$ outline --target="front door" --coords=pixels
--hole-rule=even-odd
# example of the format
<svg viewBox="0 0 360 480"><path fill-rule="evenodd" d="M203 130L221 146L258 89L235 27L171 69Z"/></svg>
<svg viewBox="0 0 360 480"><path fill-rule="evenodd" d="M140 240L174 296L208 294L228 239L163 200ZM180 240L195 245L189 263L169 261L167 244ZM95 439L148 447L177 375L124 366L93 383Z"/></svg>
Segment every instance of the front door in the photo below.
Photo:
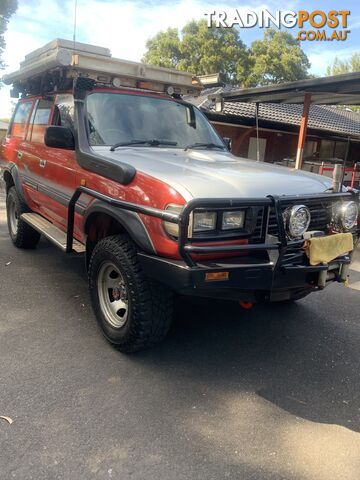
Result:
<svg viewBox="0 0 360 480"><path fill-rule="evenodd" d="M28 129L26 141L24 147L26 154L24 161L26 165L27 174L36 185L37 193L36 198L39 213L61 228L65 230L67 219L67 209L68 203L75 189L77 164L75 158L75 152L69 150L47 147L44 142L44 136L47 126L54 124L61 125L61 117L59 108L57 104L57 99L49 97L38 100L37 106Z"/></svg>

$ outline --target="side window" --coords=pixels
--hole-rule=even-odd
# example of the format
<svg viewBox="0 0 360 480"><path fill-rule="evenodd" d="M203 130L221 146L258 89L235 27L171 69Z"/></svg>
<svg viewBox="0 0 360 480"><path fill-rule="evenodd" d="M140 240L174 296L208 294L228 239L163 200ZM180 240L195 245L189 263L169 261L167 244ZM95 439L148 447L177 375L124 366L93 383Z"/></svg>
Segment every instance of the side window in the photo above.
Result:
<svg viewBox="0 0 360 480"><path fill-rule="evenodd" d="M31 127L31 131L28 137L30 141L38 143L43 143L45 130L48 125L53 104L53 99L40 99L37 105L36 110Z"/></svg>
<svg viewBox="0 0 360 480"><path fill-rule="evenodd" d="M33 105L33 101L25 101L27 102L22 102L17 105L15 112L10 129L10 136L22 139L24 139L27 125L31 110Z"/></svg>
<svg viewBox="0 0 360 480"><path fill-rule="evenodd" d="M72 94L60 94L56 96L55 103L55 107L53 116L52 121L52 125L64 126L73 130L74 128L74 100Z"/></svg>

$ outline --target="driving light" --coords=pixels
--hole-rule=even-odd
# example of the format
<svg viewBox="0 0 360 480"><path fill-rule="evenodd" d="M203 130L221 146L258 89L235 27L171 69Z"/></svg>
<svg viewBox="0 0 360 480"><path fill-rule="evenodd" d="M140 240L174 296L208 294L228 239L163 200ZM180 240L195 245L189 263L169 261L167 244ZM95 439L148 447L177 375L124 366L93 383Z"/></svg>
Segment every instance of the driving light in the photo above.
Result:
<svg viewBox="0 0 360 480"><path fill-rule="evenodd" d="M347 202L339 202L334 204L333 208L332 223L334 227L342 231L348 231L352 229L357 223L359 211L358 205L353 201Z"/></svg>
<svg viewBox="0 0 360 480"><path fill-rule="evenodd" d="M216 222L217 216L216 212L195 212L193 218L193 232L199 232L215 230L216 226Z"/></svg>
<svg viewBox="0 0 360 480"><path fill-rule="evenodd" d="M121 86L121 79L117 77L114 77L112 80L112 85L116 88L120 88Z"/></svg>
<svg viewBox="0 0 360 480"><path fill-rule="evenodd" d="M222 230L227 230L238 229L243 228L244 224L245 216L245 212L240 210L238 211L233 211L225 212L223 213L222 222Z"/></svg>
<svg viewBox="0 0 360 480"><path fill-rule="evenodd" d="M311 216L309 209L303 205L295 205L295 206L287 208L283 214L285 229L289 237L293 239L301 238L309 227Z"/></svg>

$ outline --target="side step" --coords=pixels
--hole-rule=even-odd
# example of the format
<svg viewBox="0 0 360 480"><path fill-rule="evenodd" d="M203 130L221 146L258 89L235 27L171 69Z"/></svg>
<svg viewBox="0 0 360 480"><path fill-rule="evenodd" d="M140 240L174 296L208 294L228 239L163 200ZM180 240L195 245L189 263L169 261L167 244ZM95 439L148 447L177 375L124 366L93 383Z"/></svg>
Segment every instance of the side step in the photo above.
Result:
<svg viewBox="0 0 360 480"><path fill-rule="evenodd" d="M21 219L23 220L40 233L63 251L66 252L66 233L64 232L47 220L40 215L35 213L25 213L21 215ZM73 250L77 253L82 253L86 251L85 245L73 238Z"/></svg>

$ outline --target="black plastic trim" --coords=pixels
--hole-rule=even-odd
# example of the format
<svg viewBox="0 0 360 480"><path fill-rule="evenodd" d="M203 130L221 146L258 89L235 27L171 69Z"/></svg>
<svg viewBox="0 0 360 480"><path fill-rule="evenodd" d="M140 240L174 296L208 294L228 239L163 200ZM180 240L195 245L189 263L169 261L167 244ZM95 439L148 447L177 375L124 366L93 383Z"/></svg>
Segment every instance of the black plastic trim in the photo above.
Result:
<svg viewBox="0 0 360 480"><path fill-rule="evenodd" d="M44 183L34 181L32 178L25 174L22 174L23 180L25 184L54 200L63 206L67 207L71 199L71 195L62 192L48 185L42 184ZM87 205L82 202L78 202L76 206L76 212L80 214L80 215L84 215Z"/></svg>
<svg viewBox="0 0 360 480"><path fill-rule="evenodd" d="M20 173L18 168L16 164L14 163L5 163L4 161L5 166L1 167L3 168L3 177L6 184L5 176L6 178L6 171L10 174L12 178L18 195L22 201L22 202L26 204L26 202L23 190Z"/></svg>
<svg viewBox="0 0 360 480"><path fill-rule="evenodd" d="M87 209L84 218L84 230L86 234L88 234L90 218L93 214L100 213L104 213L110 216L120 223L130 236L135 243L143 250L148 253L155 254L157 253L152 243L148 233L142 221L137 213L114 207L100 200L95 200Z"/></svg>
<svg viewBox="0 0 360 480"><path fill-rule="evenodd" d="M174 223L179 223L179 215L170 212L155 208L115 199L96 191L89 189L89 188L80 186L75 191L69 203L68 210L67 235L67 245L66 252L69 253L72 251L72 247L74 226L74 215L76 204L82 193L89 195L98 200L100 200L112 206L132 212L153 216L162 220Z"/></svg>
<svg viewBox="0 0 360 480"><path fill-rule="evenodd" d="M81 167L124 185L129 184L134 178L136 173L136 169L130 165L99 154L95 154L89 145L86 124L85 99L88 92L91 87L89 83L83 81L88 79L78 78L74 80L74 101L75 105L74 126L76 160Z"/></svg>

